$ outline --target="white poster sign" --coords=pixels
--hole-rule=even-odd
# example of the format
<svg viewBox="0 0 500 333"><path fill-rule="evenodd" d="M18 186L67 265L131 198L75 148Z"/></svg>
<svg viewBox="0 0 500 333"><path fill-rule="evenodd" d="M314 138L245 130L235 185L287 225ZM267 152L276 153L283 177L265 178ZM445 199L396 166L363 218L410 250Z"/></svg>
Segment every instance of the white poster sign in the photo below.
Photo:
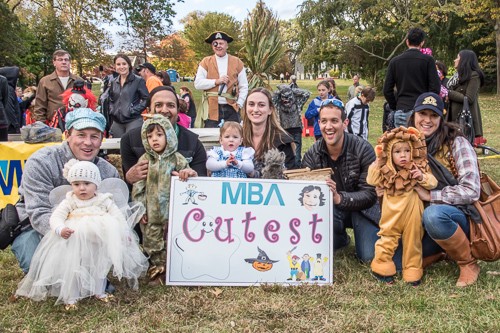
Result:
<svg viewBox="0 0 500 333"><path fill-rule="evenodd" d="M277 180L214 178L196 177L182 183L176 176L172 180L167 253L167 285L222 285L245 286L263 283L312 283L325 284L332 283L333 235L331 196L329 189L324 182Z"/></svg>

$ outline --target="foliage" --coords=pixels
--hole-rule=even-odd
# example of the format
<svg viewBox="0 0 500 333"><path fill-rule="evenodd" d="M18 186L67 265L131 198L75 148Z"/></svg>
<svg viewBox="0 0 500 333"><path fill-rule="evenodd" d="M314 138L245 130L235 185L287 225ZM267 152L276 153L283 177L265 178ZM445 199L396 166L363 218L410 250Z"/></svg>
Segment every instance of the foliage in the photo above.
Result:
<svg viewBox="0 0 500 333"><path fill-rule="evenodd" d="M195 53L195 59L199 61L208 55L212 54L213 52L210 44L204 42L204 40L215 31L223 31L235 39L229 45L229 53L238 56L243 46L243 42L240 34L241 28L241 23L236 20L233 16L227 14L214 12L208 12L194 11L190 13L180 21L184 24L184 29L183 33L184 37L188 42L190 47Z"/></svg>
<svg viewBox="0 0 500 333"><path fill-rule="evenodd" d="M458 13L465 18L467 25L455 34L468 36L471 42L470 44L479 56L484 72L485 70L487 84L496 85L496 92L500 95L500 0L486 0L482 1L462 0L461 5L457 9Z"/></svg>
<svg viewBox="0 0 500 333"><path fill-rule="evenodd" d="M24 43L23 34L25 31L25 26L21 24L16 15L12 13L9 7L5 1L1 0L0 5L0 66L9 66L18 64L18 59L27 53L28 49Z"/></svg>
<svg viewBox="0 0 500 333"><path fill-rule="evenodd" d="M269 87L269 77L272 66L276 64L285 54L286 49L281 38L279 27L279 22L275 14L267 7L263 1L258 1L256 6L248 16L243 25L243 32L245 44L244 62L250 71L249 76L249 89L257 87Z"/></svg>
<svg viewBox="0 0 500 333"><path fill-rule="evenodd" d="M446 62L450 62L456 54L457 44L460 38L449 38L457 28L464 25L463 20L453 13L453 4L460 0L437 1L433 0L410 1L404 0L327 0L318 2L313 0L307 0L301 5L298 20L300 25L299 36L302 51L300 58L307 68L316 71L323 61L327 65L338 64L344 72L354 71L359 72L372 82L379 84L384 76L383 70L387 65L389 60L406 49L405 40L408 29L417 26L421 27L428 32L427 44L434 49L435 56Z"/></svg>
<svg viewBox="0 0 500 333"><path fill-rule="evenodd" d="M189 46L187 41L178 33L174 33L165 37L159 44L159 45L152 50L155 57L151 62L159 69L175 68L181 76L195 76L197 68L197 63L194 57L194 52Z"/></svg>
<svg viewBox="0 0 500 333"><path fill-rule="evenodd" d="M171 19L175 14L173 7L174 3L173 0L114 0L114 6L120 9L128 30L121 35L124 36L128 35L131 39L126 45L128 49L140 49L145 59L148 59L148 52L151 46L156 41L166 35L170 30L172 23ZM178 2L184 0L176 0Z"/></svg>

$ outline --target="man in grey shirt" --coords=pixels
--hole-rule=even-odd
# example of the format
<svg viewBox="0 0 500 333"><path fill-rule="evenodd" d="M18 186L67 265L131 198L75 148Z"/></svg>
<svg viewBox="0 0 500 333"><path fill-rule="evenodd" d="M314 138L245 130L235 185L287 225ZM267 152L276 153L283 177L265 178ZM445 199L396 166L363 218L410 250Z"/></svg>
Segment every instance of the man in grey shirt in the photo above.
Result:
<svg viewBox="0 0 500 333"><path fill-rule="evenodd" d="M11 248L19 263L22 270L27 273L34 253L41 239L50 229L49 221L53 208L49 201L49 194L55 188L62 185L70 185L63 175L64 165L71 159L94 162L100 171L102 179L119 177L117 169L105 160L97 156L102 142L106 121L103 115L88 108L81 108L69 113L66 117L66 140L62 144L42 148L29 157L24 168L21 185L19 189L20 199L16 206L20 220L29 218L30 224L14 241Z"/></svg>

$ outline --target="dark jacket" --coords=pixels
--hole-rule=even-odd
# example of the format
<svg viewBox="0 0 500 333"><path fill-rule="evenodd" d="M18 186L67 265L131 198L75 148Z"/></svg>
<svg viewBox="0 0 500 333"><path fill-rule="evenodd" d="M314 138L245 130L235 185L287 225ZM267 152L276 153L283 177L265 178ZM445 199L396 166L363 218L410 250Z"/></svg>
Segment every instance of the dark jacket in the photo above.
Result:
<svg viewBox="0 0 500 333"><path fill-rule="evenodd" d="M448 93L449 102L450 116L449 120L454 121L458 121L458 116L463 108L463 100L465 96L467 96L471 114L472 116L475 136L483 136L482 124L482 120L478 101L480 84L480 77L476 71L472 71L471 76L469 80L449 89L449 95Z"/></svg>
<svg viewBox="0 0 500 333"><path fill-rule="evenodd" d="M127 123L141 117L141 113L146 107L146 100L149 94L144 79L130 72L122 88L120 81L120 75L110 80L109 99L110 103L109 108L109 112L113 120L119 123Z"/></svg>
<svg viewBox="0 0 500 333"><path fill-rule="evenodd" d="M6 110L8 104L9 94L9 89L7 79L3 76L0 75L0 128L7 128L9 124L7 117Z"/></svg>
<svg viewBox="0 0 500 333"><path fill-rule="evenodd" d="M0 68L0 75L4 76L7 80L8 88L7 102L5 105L5 114L7 119L8 127L8 133L19 133L20 127L21 127L20 120L20 113L19 102L16 93L16 88L18 80L19 74L19 67L15 66L9 66Z"/></svg>
<svg viewBox="0 0 500 333"><path fill-rule="evenodd" d="M367 184L366 179L369 166L375 159L375 154L371 145L366 141L361 138L345 132L342 152L336 161L331 160L324 141L321 137L305 154L302 161L302 167L308 167L312 169L331 168L335 171L331 178L337 183L337 191L341 195L342 199L337 208L348 211L359 211L368 209L377 204L377 196L374 187Z"/></svg>
<svg viewBox="0 0 500 333"><path fill-rule="evenodd" d="M389 64L383 88L384 96L389 105L392 110L412 110L418 96L425 92L433 92L439 95L440 89L440 81L437 72L434 59L430 56L421 53L419 49L408 49L400 55L392 59ZM396 87L397 92L393 91Z"/></svg>
<svg viewBox="0 0 500 333"><path fill-rule="evenodd" d="M198 176L207 176L206 164L207 156L205 148L198 138L198 135L183 127L178 125L178 146L177 151L187 159L190 167L198 173ZM145 152L141 137L141 127L137 127L127 132L120 140L120 151L122 163L122 166L124 174L133 166L137 163L139 159Z"/></svg>

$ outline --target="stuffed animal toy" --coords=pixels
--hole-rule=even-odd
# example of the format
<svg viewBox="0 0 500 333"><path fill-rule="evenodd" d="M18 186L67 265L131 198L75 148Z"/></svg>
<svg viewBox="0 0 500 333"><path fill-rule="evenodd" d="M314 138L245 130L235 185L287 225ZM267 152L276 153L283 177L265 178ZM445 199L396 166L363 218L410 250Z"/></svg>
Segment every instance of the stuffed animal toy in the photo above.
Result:
<svg viewBox="0 0 500 333"><path fill-rule="evenodd" d="M262 178L267 179L283 179L283 172L285 169L284 163L285 161L285 154L274 147L264 154L264 166L262 170Z"/></svg>

